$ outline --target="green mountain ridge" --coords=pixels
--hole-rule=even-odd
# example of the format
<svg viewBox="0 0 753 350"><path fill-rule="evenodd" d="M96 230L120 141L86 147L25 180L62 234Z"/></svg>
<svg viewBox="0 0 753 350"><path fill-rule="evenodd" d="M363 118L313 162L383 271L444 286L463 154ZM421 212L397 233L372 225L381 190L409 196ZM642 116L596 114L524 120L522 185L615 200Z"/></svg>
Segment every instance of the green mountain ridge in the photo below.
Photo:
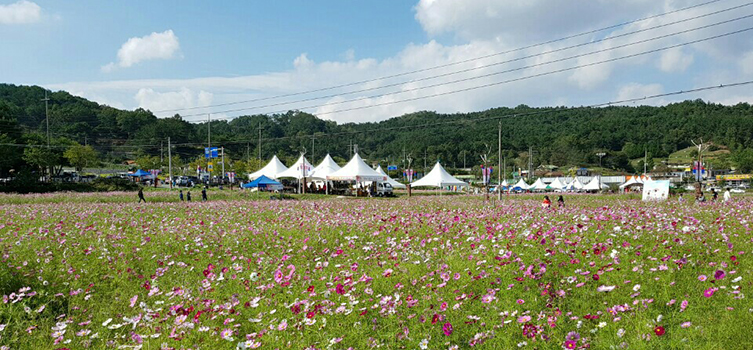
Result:
<svg viewBox="0 0 753 350"><path fill-rule="evenodd" d="M263 129L261 151L263 163L275 153L286 163L292 163L304 148L311 163L318 163L327 152L341 162L351 155L350 144L356 144L361 155L369 161L402 165L403 154L411 154L414 167L430 166L437 160L450 167L469 167L481 164L480 154L489 152L490 163L497 164L498 121L502 120L502 150L509 168L527 168L529 146L534 150L533 163L561 166L591 166L599 164L598 151L608 153L602 160L603 167L628 172L635 171L631 159L643 158L645 151L650 159L663 159L692 145L691 140L702 138L730 151L722 161L747 171L753 169L753 108L747 103L727 106L694 100L659 107L645 106L620 106L597 108L573 108L559 107L533 108L523 105L512 108L501 107L479 112L447 114L424 111L392 118L379 122L338 124L297 110L282 114L241 116L228 121L211 121L211 145L225 148L227 157L232 161L247 160L257 168L259 126ZM49 93L50 132L59 154L73 144L90 145L102 160L118 164L126 160L162 155L165 163L168 136L174 146L172 153L186 163L199 160L207 143L207 122L191 124L178 116L159 119L147 110L119 110L59 91ZM41 87L0 84L0 149L10 156L0 162L0 176L10 169L32 163L29 149L46 144L44 91ZM60 154L58 162L66 162Z"/></svg>

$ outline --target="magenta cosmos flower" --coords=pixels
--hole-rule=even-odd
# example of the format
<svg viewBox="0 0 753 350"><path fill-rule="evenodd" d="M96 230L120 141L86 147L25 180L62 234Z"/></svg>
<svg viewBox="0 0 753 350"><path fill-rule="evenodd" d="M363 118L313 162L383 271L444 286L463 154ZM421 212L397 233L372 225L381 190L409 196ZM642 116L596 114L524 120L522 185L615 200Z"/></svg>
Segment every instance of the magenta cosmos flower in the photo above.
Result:
<svg viewBox="0 0 753 350"><path fill-rule="evenodd" d="M450 336L453 332L453 328L451 324L451 323L448 322L443 325L443 332L445 336Z"/></svg>
<svg viewBox="0 0 753 350"><path fill-rule="evenodd" d="M725 271L721 270L717 270L716 272L715 270L714 277L717 281L718 280L724 279L726 275Z"/></svg>

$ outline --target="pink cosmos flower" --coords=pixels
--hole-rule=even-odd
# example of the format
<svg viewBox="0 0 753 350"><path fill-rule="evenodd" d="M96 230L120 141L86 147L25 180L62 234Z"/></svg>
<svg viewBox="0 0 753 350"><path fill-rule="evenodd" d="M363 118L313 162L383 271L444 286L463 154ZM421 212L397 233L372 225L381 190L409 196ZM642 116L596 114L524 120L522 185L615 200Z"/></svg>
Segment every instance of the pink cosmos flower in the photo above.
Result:
<svg viewBox="0 0 753 350"><path fill-rule="evenodd" d="M453 328L450 322L448 322L443 325L443 332L445 335L446 336L450 336L453 332Z"/></svg>
<svg viewBox="0 0 753 350"><path fill-rule="evenodd" d="M707 276L703 275L700 275L698 278L699 281L703 281L702 282L707 280Z"/></svg>
<svg viewBox="0 0 753 350"><path fill-rule="evenodd" d="M134 307L134 306L138 299L138 295L134 295L130 300L130 307Z"/></svg>
<svg viewBox="0 0 753 350"><path fill-rule="evenodd" d="M688 302L687 300L683 300L680 305L681 311L683 311L687 308L689 303Z"/></svg>
<svg viewBox="0 0 753 350"><path fill-rule="evenodd" d="M714 276L715 279L718 280L724 279L726 275L725 271L721 270L716 270Z"/></svg>
<svg viewBox="0 0 753 350"><path fill-rule="evenodd" d="M683 328L687 328L691 326L692 324L692 323L688 321L689 322L685 322L681 324L682 329Z"/></svg>
<svg viewBox="0 0 753 350"><path fill-rule="evenodd" d="M710 288L704 291L704 297L708 298L712 297L715 291L714 288Z"/></svg>
<svg viewBox="0 0 753 350"><path fill-rule="evenodd" d="M563 346L564 349L576 349L577 347L577 342L573 340L566 340Z"/></svg>
<svg viewBox="0 0 753 350"><path fill-rule="evenodd" d="M274 274L274 278L275 282L279 284L283 282L283 275L282 271L278 269Z"/></svg>
<svg viewBox="0 0 753 350"><path fill-rule="evenodd" d="M530 321L531 320L531 316L527 315L523 315L525 316L520 316L517 320L518 323L525 323Z"/></svg>

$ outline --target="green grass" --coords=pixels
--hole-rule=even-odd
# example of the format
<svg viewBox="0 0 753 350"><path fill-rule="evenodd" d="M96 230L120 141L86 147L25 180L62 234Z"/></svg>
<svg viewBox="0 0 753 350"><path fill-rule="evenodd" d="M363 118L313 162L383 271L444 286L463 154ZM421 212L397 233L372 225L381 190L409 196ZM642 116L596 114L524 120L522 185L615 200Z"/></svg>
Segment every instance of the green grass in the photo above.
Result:
<svg viewBox="0 0 753 350"><path fill-rule="evenodd" d="M345 199L308 195L284 202L227 191L210 191L210 202L177 203L175 193L147 191L148 204L135 204L135 194L114 193L97 195L4 196L0 211L0 243L3 267L0 271L0 293L9 298L0 310L0 344L16 349L144 348L234 349L248 337L259 341L264 348L415 349L425 339L429 349L465 348L480 338L479 349L561 349L569 331L581 334L578 345L598 349L753 349L748 325L753 321L753 302L744 294L751 286L753 202L747 198L724 204L642 203L637 197L566 195L566 208L541 209L540 195L506 196L503 202L486 201L480 196L422 196L387 199ZM518 318L527 314L539 331L533 339L524 336ZM58 345L51 334L58 323L66 327ZM611 315L611 307L626 304L630 309ZM446 337L441 326L449 321L455 329ZM222 330L231 330L233 341L221 339ZM715 270L724 270L727 276L714 282ZM711 298L702 296L711 287L720 288ZM656 325L666 328L663 336L653 334ZM598 292L599 286L615 286L611 292ZM123 319L141 318L135 327ZM682 300L690 301L686 310L679 308ZM709 276L705 283L698 280L699 274ZM288 329L277 329L284 319ZM26 286L25 297L16 296ZM274 278L278 269L284 278Z"/></svg>

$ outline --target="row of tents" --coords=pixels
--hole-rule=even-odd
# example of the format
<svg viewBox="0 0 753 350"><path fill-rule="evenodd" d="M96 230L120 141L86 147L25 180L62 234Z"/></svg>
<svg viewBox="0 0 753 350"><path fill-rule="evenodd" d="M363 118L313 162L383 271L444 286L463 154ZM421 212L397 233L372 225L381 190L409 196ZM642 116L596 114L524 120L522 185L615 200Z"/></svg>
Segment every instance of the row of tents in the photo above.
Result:
<svg viewBox="0 0 753 350"><path fill-rule="evenodd" d="M517 183L510 185L505 179L501 185L501 189L505 191L598 191L609 188L608 186L602 183L598 177L594 177L591 181L584 185L579 179L575 178L568 179L566 178L557 178L549 184L545 183L541 178L537 179L534 183L529 185L522 177Z"/></svg>
<svg viewBox="0 0 753 350"><path fill-rule="evenodd" d="M289 178L300 180L305 179L329 181L384 182L388 183L394 188L406 188L405 185L389 177L380 165L375 169L366 164L359 154L355 154L345 166L341 167L327 154L323 161L314 168L303 155L291 166L287 167L275 156L261 169L249 175L249 180L256 180L264 177L270 180ZM411 187L461 187L468 186L468 184L452 176L437 162L432 170L422 178L411 183Z"/></svg>

